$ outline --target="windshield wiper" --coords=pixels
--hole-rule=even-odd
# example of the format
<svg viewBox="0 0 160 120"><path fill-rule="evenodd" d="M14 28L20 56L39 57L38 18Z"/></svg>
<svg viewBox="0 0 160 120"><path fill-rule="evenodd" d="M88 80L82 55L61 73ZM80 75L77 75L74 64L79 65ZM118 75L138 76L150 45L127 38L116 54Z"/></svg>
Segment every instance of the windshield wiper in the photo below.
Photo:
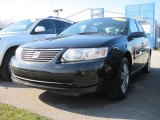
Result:
<svg viewBox="0 0 160 120"><path fill-rule="evenodd" d="M95 34L99 32L83 32L81 33L77 33L81 35L86 34Z"/></svg>
<svg viewBox="0 0 160 120"><path fill-rule="evenodd" d="M88 34L107 34L104 32L83 32L81 33L77 33L81 35Z"/></svg>

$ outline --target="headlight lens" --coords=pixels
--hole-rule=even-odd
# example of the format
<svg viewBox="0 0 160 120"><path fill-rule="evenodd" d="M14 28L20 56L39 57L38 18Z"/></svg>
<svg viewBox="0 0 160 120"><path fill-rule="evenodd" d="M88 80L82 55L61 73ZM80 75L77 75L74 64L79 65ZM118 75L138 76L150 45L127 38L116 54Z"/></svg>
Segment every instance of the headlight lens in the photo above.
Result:
<svg viewBox="0 0 160 120"><path fill-rule="evenodd" d="M17 47L16 54L16 59L21 59L21 55L22 55L23 48L19 47L18 49Z"/></svg>
<svg viewBox="0 0 160 120"><path fill-rule="evenodd" d="M68 49L63 55L61 61L64 62L75 62L79 61L92 60L100 58L106 57L108 52L108 47L104 47L102 48L84 48Z"/></svg>

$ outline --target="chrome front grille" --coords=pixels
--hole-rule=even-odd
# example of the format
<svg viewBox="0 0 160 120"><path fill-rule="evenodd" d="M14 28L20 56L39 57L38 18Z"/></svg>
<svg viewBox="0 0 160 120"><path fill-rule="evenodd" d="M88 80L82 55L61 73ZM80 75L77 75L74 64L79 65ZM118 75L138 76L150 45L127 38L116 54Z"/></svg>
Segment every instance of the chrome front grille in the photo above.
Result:
<svg viewBox="0 0 160 120"><path fill-rule="evenodd" d="M23 51L22 55L22 59L23 61L34 62L49 62L55 58L60 52L62 49L26 49L26 47Z"/></svg>

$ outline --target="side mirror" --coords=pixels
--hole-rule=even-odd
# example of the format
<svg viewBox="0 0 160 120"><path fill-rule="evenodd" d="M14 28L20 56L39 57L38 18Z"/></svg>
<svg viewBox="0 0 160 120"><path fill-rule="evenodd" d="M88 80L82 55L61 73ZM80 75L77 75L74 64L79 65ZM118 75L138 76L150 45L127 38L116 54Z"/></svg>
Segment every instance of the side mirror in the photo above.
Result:
<svg viewBox="0 0 160 120"><path fill-rule="evenodd" d="M146 37L145 32L132 32L134 33L130 33L128 36L128 40L132 40L134 38L142 37Z"/></svg>
<svg viewBox="0 0 160 120"><path fill-rule="evenodd" d="M36 33L40 33L45 32L45 27L41 26L38 26L36 27L34 32Z"/></svg>

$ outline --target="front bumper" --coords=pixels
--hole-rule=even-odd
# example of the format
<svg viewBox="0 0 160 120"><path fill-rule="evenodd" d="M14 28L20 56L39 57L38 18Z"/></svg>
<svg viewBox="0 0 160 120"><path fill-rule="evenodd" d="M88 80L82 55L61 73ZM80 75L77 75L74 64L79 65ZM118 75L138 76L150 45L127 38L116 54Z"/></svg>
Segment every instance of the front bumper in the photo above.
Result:
<svg viewBox="0 0 160 120"><path fill-rule="evenodd" d="M40 83L35 82L32 80L19 77L18 77L14 75L12 75L12 79L14 83L22 84L28 86L42 89L51 91L56 94L67 95L72 96L76 96L87 93L91 93L96 92L99 85L100 84L98 84L91 86L83 87L75 88L71 87L73 88L58 87L56 87L54 83L54 85L52 84L45 84L40 82Z"/></svg>
<svg viewBox="0 0 160 120"><path fill-rule="evenodd" d="M100 59L98 60L80 63L61 64L51 63L53 62L47 63L27 63L23 61L17 60L14 57L12 60L12 78L13 82L22 84L33 87L49 90L55 93L67 95L78 95L87 93L91 93L99 90L100 87L103 81L103 77L102 72L103 74L104 59Z"/></svg>

